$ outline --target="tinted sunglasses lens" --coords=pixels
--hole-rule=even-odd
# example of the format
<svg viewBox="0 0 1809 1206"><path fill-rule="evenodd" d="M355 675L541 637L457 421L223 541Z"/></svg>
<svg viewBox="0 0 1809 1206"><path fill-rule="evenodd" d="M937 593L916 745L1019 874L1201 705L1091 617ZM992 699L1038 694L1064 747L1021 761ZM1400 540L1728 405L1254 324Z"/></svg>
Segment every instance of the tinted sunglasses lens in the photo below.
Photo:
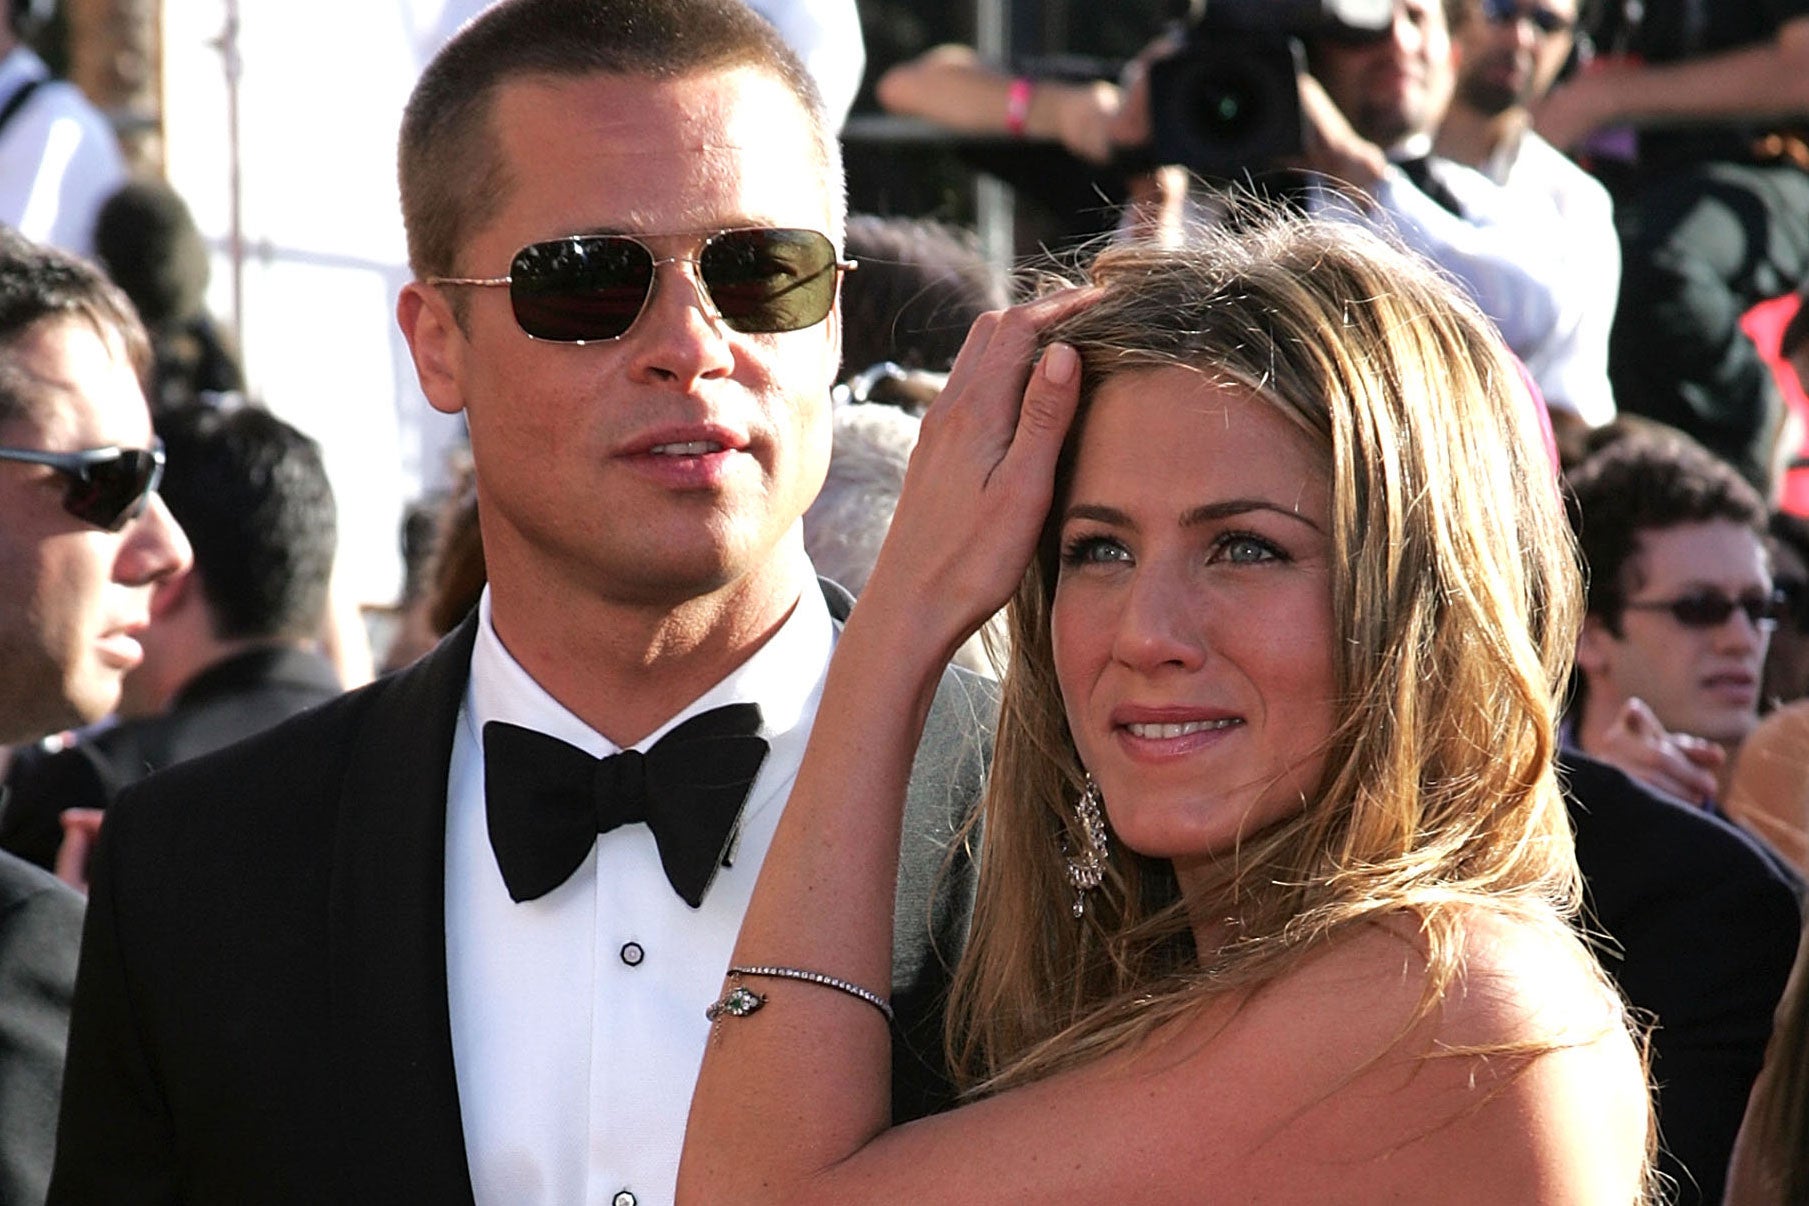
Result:
<svg viewBox="0 0 1809 1206"><path fill-rule="evenodd" d="M1747 595L1735 601L1720 595L1703 595L1678 599L1671 604L1670 610L1679 623L1692 628L1714 628L1725 624L1736 608L1742 611L1755 626L1773 626L1782 609L1781 596L1774 595Z"/></svg>
<svg viewBox="0 0 1809 1206"><path fill-rule="evenodd" d="M837 277L835 248L828 238L819 232L797 229L759 229L724 232L706 242L699 259L699 271L714 306L728 327L747 333L776 333L804 329L824 320L833 306Z"/></svg>
<svg viewBox="0 0 1809 1206"><path fill-rule="evenodd" d="M1570 27L1570 20L1547 8L1522 8L1513 0L1485 0L1485 12L1492 23L1505 24L1523 19L1529 21L1542 35L1551 35L1566 30Z"/></svg>
<svg viewBox="0 0 1809 1206"><path fill-rule="evenodd" d="M88 463L80 474L71 474L69 487L62 502L66 511L78 519L113 532L140 513L161 477L161 458L153 451L125 450L112 459Z"/></svg>
<svg viewBox="0 0 1809 1206"><path fill-rule="evenodd" d="M1774 590L1769 596L1757 597L1742 601L1742 606L1756 626L1774 626L1787 615L1791 614L1792 608L1790 602L1782 591Z"/></svg>
<svg viewBox="0 0 1809 1206"><path fill-rule="evenodd" d="M631 239L612 236L584 236L529 245L516 255L510 269L510 294L515 320L525 333L537 339L562 342L617 339L627 332L636 320L650 292L654 267L650 251Z"/></svg>

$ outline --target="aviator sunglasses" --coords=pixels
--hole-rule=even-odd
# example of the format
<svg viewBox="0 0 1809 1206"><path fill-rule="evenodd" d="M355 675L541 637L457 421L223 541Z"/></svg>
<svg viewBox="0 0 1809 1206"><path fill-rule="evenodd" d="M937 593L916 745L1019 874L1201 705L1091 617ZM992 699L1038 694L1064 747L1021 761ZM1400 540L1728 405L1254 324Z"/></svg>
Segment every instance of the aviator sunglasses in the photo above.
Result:
<svg viewBox="0 0 1809 1206"><path fill-rule="evenodd" d="M508 287L514 317L522 331L535 340L576 343L619 339L631 329L651 295L657 267L672 263L693 264L709 306L727 327L742 333L779 333L803 329L824 321L833 306L840 273L856 265L837 259L834 244L822 233L806 229L748 228L718 231L705 237L694 256L659 257L637 237L613 234L576 235L527 245L514 256L508 275L488 278L430 277L425 283L442 286Z"/></svg>
<svg viewBox="0 0 1809 1206"><path fill-rule="evenodd" d="M1573 20L1545 7L1522 7L1514 0L1484 0L1484 10L1489 21L1495 24L1509 24L1523 19L1531 22L1541 35L1549 36L1569 31L1573 26Z"/></svg>
<svg viewBox="0 0 1809 1206"><path fill-rule="evenodd" d="M1736 609L1743 612L1755 628L1764 631L1774 629L1788 606L1783 592L1775 590L1769 593L1751 592L1734 599L1718 592L1707 591L1667 600L1630 602L1623 605L1625 610L1643 610L1666 611L1682 626L1693 629L1713 629L1725 624Z"/></svg>
<svg viewBox="0 0 1809 1206"><path fill-rule="evenodd" d="M160 482L166 460L161 439L148 450L107 447L71 452L58 452L0 447L0 459L49 466L68 481L62 504L64 510L73 517L107 531L116 532L141 513Z"/></svg>

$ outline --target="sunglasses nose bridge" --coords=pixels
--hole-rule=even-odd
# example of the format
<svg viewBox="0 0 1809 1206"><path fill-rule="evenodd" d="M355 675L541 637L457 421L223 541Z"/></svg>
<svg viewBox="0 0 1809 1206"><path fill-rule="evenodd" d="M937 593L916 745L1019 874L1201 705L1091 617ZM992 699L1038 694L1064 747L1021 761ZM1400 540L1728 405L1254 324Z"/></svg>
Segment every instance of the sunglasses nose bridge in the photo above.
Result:
<svg viewBox="0 0 1809 1206"><path fill-rule="evenodd" d="M700 308L712 326L720 333L726 330L726 324L704 278L699 256L654 256L651 262L653 277L648 299L643 306L643 314L657 299L657 295L662 288L660 269L673 265L695 294Z"/></svg>

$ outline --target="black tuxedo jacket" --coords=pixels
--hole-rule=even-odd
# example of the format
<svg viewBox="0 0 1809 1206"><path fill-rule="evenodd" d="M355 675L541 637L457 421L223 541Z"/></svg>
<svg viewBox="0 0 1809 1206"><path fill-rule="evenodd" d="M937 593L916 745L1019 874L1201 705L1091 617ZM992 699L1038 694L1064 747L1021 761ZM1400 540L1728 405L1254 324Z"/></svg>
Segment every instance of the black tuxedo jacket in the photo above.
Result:
<svg viewBox="0 0 1809 1206"><path fill-rule="evenodd" d="M50 1174L70 1005L82 924L83 903L80 895L47 873L0 852L0 1204L41 1203Z"/></svg>
<svg viewBox="0 0 1809 1206"><path fill-rule="evenodd" d="M56 1203L458 1203L471 1201L450 1042L443 923L445 791L457 712L466 686L475 616L416 665L227 750L153 776L120 796L102 831L84 935L51 1200ZM895 1118L915 1117L949 1103L939 1043L946 975L971 913L972 866L952 838L976 797L990 749L991 684L953 670L945 674L914 770L903 835L894 966Z"/></svg>
<svg viewBox="0 0 1809 1206"><path fill-rule="evenodd" d="M337 696L343 689L330 662L315 652L282 644L242 651L200 672L178 692L167 713L122 722L56 753L26 760L11 778L9 798L0 812L0 847L47 869L53 869L62 834L59 814L66 808L106 809L121 790L157 770L217 750Z"/></svg>
<svg viewBox="0 0 1809 1206"><path fill-rule="evenodd" d="M1797 878L1769 850L1721 818L1656 793L1618 770L1572 750L1560 757L1593 924L1611 940L1601 950L1605 967L1633 1006L1654 1016L1651 1050L1662 1144L1660 1168L1679 1183L1674 1202L1717 1204L1749 1092L1763 1061L1775 1010L1791 969L1800 933Z"/></svg>

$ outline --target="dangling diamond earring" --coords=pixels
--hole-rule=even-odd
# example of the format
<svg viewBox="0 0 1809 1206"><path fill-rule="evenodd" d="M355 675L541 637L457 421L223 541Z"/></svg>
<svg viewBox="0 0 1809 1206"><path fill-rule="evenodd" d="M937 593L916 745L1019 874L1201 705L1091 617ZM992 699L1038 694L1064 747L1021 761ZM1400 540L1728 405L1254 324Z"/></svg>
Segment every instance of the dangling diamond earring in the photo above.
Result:
<svg viewBox="0 0 1809 1206"><path fill-rule="evenodd" d="M1102 797L1092 775L1087 772L1084 790L1076 802L1076 813L1085 842L1084 848L1078 857L1070 856L1066 859L1068 880L1075 893L1072 911L1076 919L1082 918L1085 912L1086 894L1100 887L1104 871L1104 861L1108 854L1107 838L1101 808Z"/></svg>

